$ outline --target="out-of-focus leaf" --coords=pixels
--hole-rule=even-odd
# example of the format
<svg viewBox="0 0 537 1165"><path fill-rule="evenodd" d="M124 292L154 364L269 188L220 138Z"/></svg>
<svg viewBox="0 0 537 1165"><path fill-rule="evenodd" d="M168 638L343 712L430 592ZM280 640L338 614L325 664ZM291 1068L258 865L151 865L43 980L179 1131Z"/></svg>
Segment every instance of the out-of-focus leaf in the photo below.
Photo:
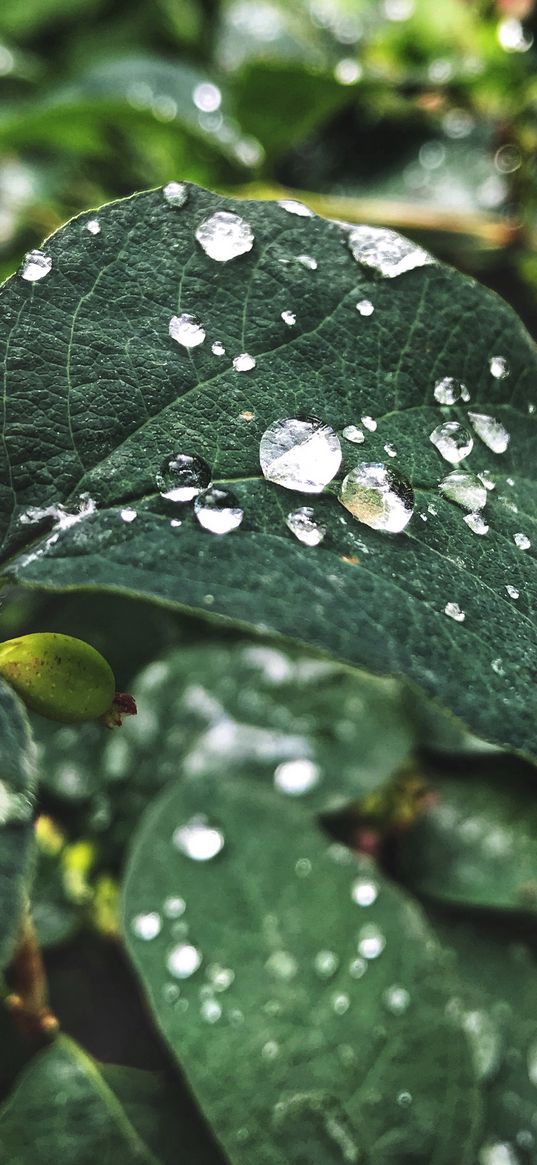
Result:
<svg viewBox="0 0 537 1165"><path fill-rule="evenodd" d="M33 813L33 794L35 782L35 751L23 705L10 687L2 681L0 685L0 969L5 966L11 956L23 906L25 891L29 880L33 847L32 817Z"/></svg>

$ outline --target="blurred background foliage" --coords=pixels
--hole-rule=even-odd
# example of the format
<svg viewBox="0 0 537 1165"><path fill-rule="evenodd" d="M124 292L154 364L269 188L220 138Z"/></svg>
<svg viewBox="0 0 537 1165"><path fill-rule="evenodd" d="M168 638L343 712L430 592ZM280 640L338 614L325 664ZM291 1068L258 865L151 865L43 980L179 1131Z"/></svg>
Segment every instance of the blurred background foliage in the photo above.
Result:
<svg viewBox="0 0 537 1165"><path fill-rule="evenodd" d="M329 216L392 225L425 243L444 258L495 287L511 301L533 331L537 322L537 264L533 245L537 229L537 49L535 0L293 0L125 0L3 0L0 13L0 276L15 270L23 253L77 212L180 177L225 192L274 198L284 187L299 191L314 209Z"/></svg>

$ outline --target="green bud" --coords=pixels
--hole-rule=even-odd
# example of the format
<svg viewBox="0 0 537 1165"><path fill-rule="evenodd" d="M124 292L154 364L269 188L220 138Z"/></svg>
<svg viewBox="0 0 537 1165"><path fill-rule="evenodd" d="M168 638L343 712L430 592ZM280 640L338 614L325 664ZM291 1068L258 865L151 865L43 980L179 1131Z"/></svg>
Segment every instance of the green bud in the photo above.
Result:
<svg viewBox="0 0 537 1165"><path fill-rule="evenodd" d="M84 641L64 634L48 633L34 633L0 643L0 676L10 684L30 709L49 719L68 723L95 719L108 712L114 701L115 681L112 669L100 653Z"/></svg>

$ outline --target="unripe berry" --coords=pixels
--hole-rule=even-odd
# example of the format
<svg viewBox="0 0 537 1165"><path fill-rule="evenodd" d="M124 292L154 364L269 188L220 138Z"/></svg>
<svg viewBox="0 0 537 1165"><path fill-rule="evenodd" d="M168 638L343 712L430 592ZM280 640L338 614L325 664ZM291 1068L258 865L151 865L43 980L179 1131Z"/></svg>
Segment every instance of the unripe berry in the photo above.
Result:
<svg viewBox="0 0 537 1165"><path fill-rule="evenodd" d="M113 671L102 655L86 642L67 635L54 633L34 633L0 643L0 674L15 690L30 709L50 719L68 723L96 719L109 711L114 701L115 681Z"/></svg>

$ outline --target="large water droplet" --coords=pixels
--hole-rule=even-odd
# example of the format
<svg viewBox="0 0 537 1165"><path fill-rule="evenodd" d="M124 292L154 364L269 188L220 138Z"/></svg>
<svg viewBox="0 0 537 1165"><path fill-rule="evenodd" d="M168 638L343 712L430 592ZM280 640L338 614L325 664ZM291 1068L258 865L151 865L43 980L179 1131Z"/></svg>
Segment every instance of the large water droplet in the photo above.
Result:
<svg viewBox="0 0 537 1165"><path fill-rule="evenodd" d="M518 1157L513 1148L506 1142L489 1142L481 1147L478 1157L479 1165L520 1165Z"/></svg>
<svg viewBox="0 0 537 1165"><path fill-rule="evenodd" d="M411 241L393 230L362 225L355 227L349 232L348 242L352 255L361 265L374 269L384 276L392 278L434 261L431 255Z"/></svg>
<svg viewBox="0 0 537 1165"><path fill-rule="evenodd" d="M373 923L364 925L360 930L358 941L358 954L367 960L372 960L380 956L384 950L386 945L386 940L384 935L378 926Z"/></svg>
<svg viewBox="0 0 537 1165"><path fill-rule="evenodd" d="M282 199L277 203L280 207L289 213L301 217L313 217L314 212L311 209L301 202L293 199Z"/></svg>
<svg viewBox="0 0 537 1165"><path fill-rule="evenodd" d="M131 925L132 930L135 936L145 941L150 941L159 935L162 925L162 921L159 913L155 911L137 914L132 920Z"/></svg>
<svg viewBox="0 0 537 1165"><path fill-rule="evenodd" d="M328 950L321 950L315 955L313 963L316 974L323 979L331 979L337 970L339 965L339 957L334 951Z"/></svg>
<svg viewBox="0 0 537 1165"><path fill-rule="evenodd" d="M351 890L351 897L353 902L362 907L368 907L376 902L378 895L378 886L375 882L368 878L358 878L352 883Z"/></svg>
<svg viewBox="0 0 537 1165"><path fill-rule="evenodd" d="M352 443L358 444L362 444L365 440L363 431L355 425L348 425L343 429L342 434L344 438Z"/></svg>
<svg viewBox="0 0 537 1165"><path fill-rule="evenodd" d="M183 207L186 203L188 199L188 188L185 183L172 181L163 187L163 196L165 201L171 206L178 209Z"/></svg>
<svg viewBox="0 0 537 1165"><path fill-rule="evenodd" d="M244 512L234 495L229 491L213 486L199 494L196 498L194 504L195 515L200 525L205 529L217 535L225 535L240 526L244 517Z"/></svg>
<svg viewBox="0 0 537 1165"><path fill-rule="evenodd" d="M197 239L205 253L216 262L226 262L250 251L254 243L254 234L248 223L237 214L219 210L199 225L195 233Z"/></svg>
<svg viewBox="0 0 537 1165"><path fill-rule="evenodd" d="M468 416L475 432L486 446L494 453L499 454L505 452L509 444L510 439L510 435L502 423L491 416L479 413L469 412Z"/></svg>
<svg viewBox="0 0 537 1165"><path fill-rule="evenodd" d="M169 972L174 978L182 979L186 979L192 976L199 968L202 962L202 955L196 947L189 943L180 943L169 952L166 965Z"/></svg>
<svg viewBox="0 0 537 1165"><path fill-rule="evenodd" d="M212 859L222 851L225 843L224 835L218 827L211 825L205 815L196 815L189 821L175 830L173 834L173 844L183 854L196 861L207 861Z"/></svg>
<svg viewBox="0 0 537 1165"><path fill-rule="evenodd" d="M291 796L301 796L311 791L319 783L321 774L317 765L312 761L306 758L302 758L284 762L277 766L274 775L274 784L279 791Z"/></svg>
<svg viewBox="0 0 537 1165"><path fill-rule="evenodd" d="M326 527L316 520L314 510L310 507L302 507L288 514L286 518L286 525L299 541L309 546L316 546L320 544L324 538L326 533Z"/></svg>
<svg viewBox="0 0 537 1165"><path fill-rule="evenodd" d="M25 255L20 271L21 278L31 282L39 281L48 275L52 267L52 258L37 250L33 250Z"/></svg>
<svg viewBox="0 0 537 1165"><path fill-rule="evenodd" d="M267 479L286 488L308 493L320 493L336 474L342 459L340 442L334 430L318 418L311 416L298 416L275 421L263 434L260 444L260 461L262 472Z"/></svg>
<svg viewBox="0 0 537 1165"><path fill-rule="evenodd" d="M456 464L468 456L473 447L473 439L469 432L459 422L451 421L437 426L430 435L430 440L444 459L452 463Z"/></svg>
<svg viewBox="0 0 537 1165"><path fill-rule="evenodd" d="M489 532L489 526L485 521L481 513L477 512L472 512L465 515L463 519L470 529L477 535L484 536Z"/></svg>
<svg viewBox="0 0 537 1165"><path fill-rule="evenodd" d="M254 357L248 353L242 353L233 358L233 368L238 372L244 372L252 370L256 365L256 361Z"/></svg>
<svg viewBox="0 0 537 1165"><path fill-rule="evenodd" d="M456 622L463 622L466 617L465 613L456 602L449 602L445 604L444 613Z"/></svg>
<svg viewBox="0 0 537 1165"><path fill-rule="evenodd" d="M481 510L485 506L487 499L487 489L483 482L476 476L468 472L460 470L454 470L445 477L438 487L443 495L463 508L473 512Z"/></svg>
<svg viewBox="0 0 537 1165"><path fill-rule="evenodd" d="M156 482L162 497L173 502L185 502L190 501L209 486L211 478L211 472L207 463L198 456L178 452L172 454L165 459L156 478Z"/></svg>
<svg viewBox="0 0 537 1165"><path fill-rule="evenodd" d="M392 533L400 533L408 524L414 511L414 495L410 483L396 470L381 464L360 463L343 480L338 500L356 519L374 529Z"/></svg>
<svg viewBox="0 0 537 1165"><path fill-rule="evenodd" d="M434 389L434 396L437 402L443 405L452 405L461 399L463 391L465 387L460 381L452 377L446 377L436 382Z"/></svg>
<svg viewBox="0 0 537 1165"><path fill-rule="evenodd" d="M175 340L178 344L190 349L200 345L204 342L206 335L205 329L194 315L188 313L184 313L179 316L173 316L170 321L169 326L169 333L171 338Z"/></svg>

